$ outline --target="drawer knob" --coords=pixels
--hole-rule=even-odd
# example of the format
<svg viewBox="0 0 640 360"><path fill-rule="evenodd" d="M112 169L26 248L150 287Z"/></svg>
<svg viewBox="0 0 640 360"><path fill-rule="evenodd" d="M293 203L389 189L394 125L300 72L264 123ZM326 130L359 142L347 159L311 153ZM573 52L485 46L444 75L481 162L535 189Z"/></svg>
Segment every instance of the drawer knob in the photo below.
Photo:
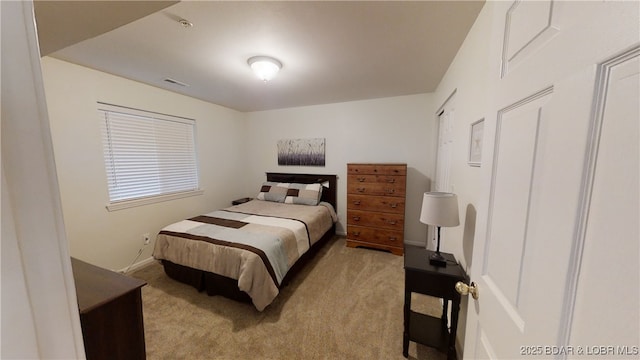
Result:
<svg viewBox="0 0 640 360"><path fill-rule="evenodd" d="M388 224L392 225L396 225L397 222L394 220L390 221L388 221Z"/></svg>
<svg viewBox="0 0 640 360"><path fill-rule="evenodd" d="M389 240L394 242L398 239L396 237L389 237Z"/></svg>
<svg viewBox="0 0 640 360"><path fill-rule="evenodd" d="M357 232L353 232L353 235L357 237L358 235L359 237L360 233L359 231L355 231Z"/></svg>
<svg viewBox="0 0 640 360"><path fill-rule="evenodd" d="M389 189L388 188L387 193L391 194L395 193L395 189Z"/></svg>
<svg viewBox="0 0 640 360"><path fill-rule="evenodd" d="M360 177L356 179L360 182L364 182L365 180L365 178L364 177Z"/></svg>
<svg viewBox="0 0 640 360"><path fill-rule="evenodd" d="M353 202L355 206L356 205L360 205L361 203L361 201L359 200L357 200Z"/></svg>
<svg viewBox="0 0 640 360"><path fill-rule="evenodd" d="M358 216L354 216L353 219L355 221L360 221L360 217Z"/></svg>
<svg viewBox="0 0 640 360"><path fill-rule="evenodd" d="M395 178L390 178L392 179L388 179L387 182L390 183L395 183L396 178L395 180Z"/></svg>
<svg viewBox="0 0 640 360"><path fill-rule="evenodd" d="M397 205L397 203L390 204L390 207L393 208L397 208L398 203Z"/></svg>
<svg viewBox="0 0 640 360"><path fill-rule="evenodd" d="M357 191L363 193L361 192L365 192L365 188L364 188L360 187L362 188L357 188Z"/></svg>

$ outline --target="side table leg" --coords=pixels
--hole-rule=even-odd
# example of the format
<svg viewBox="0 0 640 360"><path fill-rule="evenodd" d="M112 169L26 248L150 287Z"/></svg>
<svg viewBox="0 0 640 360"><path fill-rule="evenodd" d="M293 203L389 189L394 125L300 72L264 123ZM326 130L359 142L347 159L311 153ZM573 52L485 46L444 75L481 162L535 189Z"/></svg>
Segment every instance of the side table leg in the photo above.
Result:
<svg viewBox="0 0 640 360"><path fill-rule="evenodd" d="M411 296L411 292L407 291L407 287L405 282L404 316L404 320L403 343L403 355L405 358L408 357L409 337L409 329L410 327L409 322L410 318Z"/></svg>
<svg viewBox="0 0 640 360"><path fill-rule="evenodd" d="M450 360L456 360L457 358L456 350L455 345L456 339L458 318L460 306L460 297L452 300L451 319L451 323L450 336L448 350L447 358Z"/></svg>
<svg viewBox="0 0 640 360"><path fill-rule="evenodd" d="M442 298L443 304L443 311L441 317L442 326L445 328L448 328L448 305L449 301L450 300Z"/></svg>

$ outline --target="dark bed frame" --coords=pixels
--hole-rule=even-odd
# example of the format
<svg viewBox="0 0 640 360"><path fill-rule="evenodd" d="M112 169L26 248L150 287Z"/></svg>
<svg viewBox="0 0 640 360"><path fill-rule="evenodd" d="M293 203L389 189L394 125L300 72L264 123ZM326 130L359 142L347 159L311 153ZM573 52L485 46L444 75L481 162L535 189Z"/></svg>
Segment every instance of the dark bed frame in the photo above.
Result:
<svg viewBox="0 0 640 360"><path fill-rule="evenodd" d="M237 280L213 273L173 263L166 260L162 260L165 272L170 278L195 287L199 292L206 291L209 296L219 295L242 302L251 302L249 295L238 288L237 284ZM332 204L337 211L337 175L277 173L266 173L267 177L267 181L290 183L302 183L307 184L328 182L329 187L323 187L322 196L322 201ZM287 273L282 282L281 288L287 285L290 281L318 251L323 245L335 235L335 223L324 235L321 239L314 244L291 268Z"/></svg>

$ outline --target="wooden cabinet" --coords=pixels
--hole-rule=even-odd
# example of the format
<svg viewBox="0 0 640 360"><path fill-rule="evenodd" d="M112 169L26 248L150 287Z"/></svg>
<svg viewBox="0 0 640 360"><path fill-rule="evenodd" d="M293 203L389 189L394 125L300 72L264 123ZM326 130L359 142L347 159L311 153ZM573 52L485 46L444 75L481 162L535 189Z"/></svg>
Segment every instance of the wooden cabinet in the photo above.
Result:
<svg viewBox="0 0 640 360"><path fill-rule="evenodd" d="M95 266L71 257L72 268L74 277L86 356L87 360L106 359L146 359L142 307L141 288L146 282Z"/></svg>
<svg viewBox="0 0 640 360"><path fill-rule="evenodd" d="M406 164L353 164L347 164L347 246L352 247L362 246L386 250L398 255L403 255L406 179Z"/></svg>

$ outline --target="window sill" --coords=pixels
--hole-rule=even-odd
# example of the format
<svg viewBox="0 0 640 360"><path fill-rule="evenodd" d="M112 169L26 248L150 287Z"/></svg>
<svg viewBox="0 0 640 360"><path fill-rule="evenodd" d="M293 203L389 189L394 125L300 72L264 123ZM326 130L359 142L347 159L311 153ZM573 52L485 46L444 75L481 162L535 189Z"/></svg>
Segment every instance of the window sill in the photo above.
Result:
<svg viewBox="0 0 640 360"><path fill-rule="evenodd" d="M172 200L194 196L202 195L204 192L204 190L200 189L198 190L190 191L171 194L138 199L130 200L126 200L118 202L108 204L106 207L108 211L115 211L135 207L156 203Z"/></svg>

